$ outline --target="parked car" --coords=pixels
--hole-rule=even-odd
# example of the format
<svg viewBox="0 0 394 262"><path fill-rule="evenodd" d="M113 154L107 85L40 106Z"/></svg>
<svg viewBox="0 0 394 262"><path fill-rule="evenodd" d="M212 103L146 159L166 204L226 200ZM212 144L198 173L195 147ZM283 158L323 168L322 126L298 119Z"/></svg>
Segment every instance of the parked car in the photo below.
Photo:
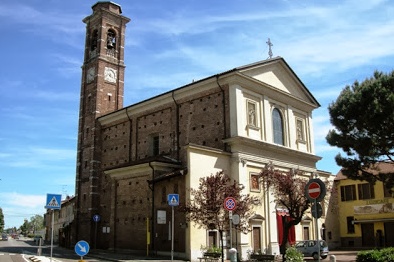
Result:
<svg viewBox="0 0 394 262"><path fill-rule="evenodd" d="M2 236L2 241L8 241L8 235L3 233Z"/></svg>
<svg viewBox="0 0 394 262"><path fill-rule="evenodd" d="M302 253L306 257L312 257L316 260L318 259L319 249L318 250L318 245L316 240L307 240L305 241L301 241L296 244L296 249ZM323 259L327 258L329 251L327 244L324 240L319 240L320 246L320 257Z"/></svg>

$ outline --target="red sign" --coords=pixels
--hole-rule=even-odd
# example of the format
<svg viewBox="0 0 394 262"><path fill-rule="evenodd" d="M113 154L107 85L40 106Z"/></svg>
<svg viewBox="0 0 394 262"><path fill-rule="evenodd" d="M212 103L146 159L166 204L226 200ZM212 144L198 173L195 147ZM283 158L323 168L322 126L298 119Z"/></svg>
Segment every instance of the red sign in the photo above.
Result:
<svg viewBox="0 0 394 262"><path fill-rule="evenodd" d="M227 197L224 201L224 208L229 211L231 211L235 209L236 207L236 202L234 198L232 197Z"/></svg>
<svg viewBox="0 0 394 262"><path fill-rule="evenodd" d="M321 190L319 183L315 182L313 182L309 184L308 189L308 193L309 197L313 199L317 199L320 196Z"/></svg>

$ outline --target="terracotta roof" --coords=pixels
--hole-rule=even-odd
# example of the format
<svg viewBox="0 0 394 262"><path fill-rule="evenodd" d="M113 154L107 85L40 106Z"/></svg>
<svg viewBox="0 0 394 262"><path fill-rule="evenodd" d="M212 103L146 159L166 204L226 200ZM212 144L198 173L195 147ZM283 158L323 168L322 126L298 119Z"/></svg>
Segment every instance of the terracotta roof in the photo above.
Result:
<svg viewBox="0 0 394 262"><path fill-rule="evenodd" d="M379 172L386 173L393 172L394 170L394 163L382 162L378 162L380 163L376 163L375 167L370 169L369 172L376 174ZM333 180L342 180L347 179L347 175L346 177L342 172L342 168L337 174L335 179Z"/></svg>

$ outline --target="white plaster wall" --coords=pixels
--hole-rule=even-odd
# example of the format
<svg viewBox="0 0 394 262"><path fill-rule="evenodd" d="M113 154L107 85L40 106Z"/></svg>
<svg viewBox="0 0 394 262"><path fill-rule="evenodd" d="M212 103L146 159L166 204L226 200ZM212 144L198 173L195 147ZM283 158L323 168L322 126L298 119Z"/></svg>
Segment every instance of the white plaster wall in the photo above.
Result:
<svg viewBox="0 0 394 262"><path fill-rule="evenodd" d="M188 146L187 148L189 172L186 179L186 186L188 189L193 188L197 188L199 184L199 179L216 173L222 170L228 175L230 172L230 155L217 150L201 147ZM190 255L191 260L198 261L197 257L201 257L201 245L206 246L208 242L207 236L207 232L204 228L198 229L199 226L194 223L190 223L186 238L189 244L186 248L186 252ZM190 200L190 195L186 195L186 200Z"/></svg>

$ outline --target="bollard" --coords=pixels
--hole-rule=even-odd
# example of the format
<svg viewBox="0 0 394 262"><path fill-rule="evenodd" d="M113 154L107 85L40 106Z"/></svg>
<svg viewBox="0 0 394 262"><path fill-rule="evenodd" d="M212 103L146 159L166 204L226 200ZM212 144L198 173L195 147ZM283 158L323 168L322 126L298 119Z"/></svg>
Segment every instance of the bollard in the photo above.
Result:
<svg viewBox="0 0 394 262"><path fill-rule="evenodd" d="M42 245L41 247L42 242L40 241L42 241L40 238L38 242L39 246L37 251L37 255L40 256L41 256L42 252Z"/></svg>
<svg viewBox="0 0 394 262"><path fill-rule="evenodd" d="M233 262L237 262L237 250L235 248L231 248L229 251L230 255L230 261Z"/></svg>
<svg viewBox="0 0 394 262"><path fill-rule="evenodd" d="M334 255L330 255L330 262L336 262L336 256Z"/></svg>

